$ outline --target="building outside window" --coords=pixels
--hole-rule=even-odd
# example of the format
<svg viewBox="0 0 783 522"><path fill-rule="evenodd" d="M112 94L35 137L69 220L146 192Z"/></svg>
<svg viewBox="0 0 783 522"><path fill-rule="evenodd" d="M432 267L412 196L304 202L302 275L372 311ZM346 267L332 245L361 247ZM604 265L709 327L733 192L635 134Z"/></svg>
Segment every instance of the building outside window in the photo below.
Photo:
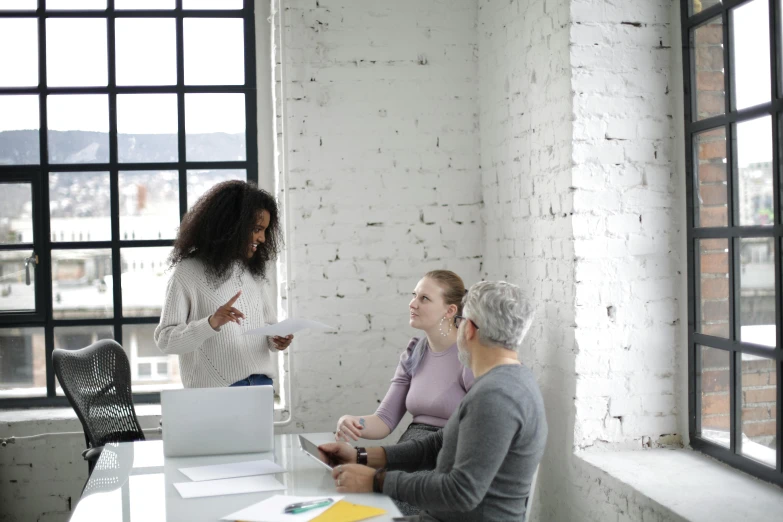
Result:
<svg viewBox="0 0 783 522"><path fill-rule="evenodd" d="M682 0L682 25L684 48L686 163L688 178L689 342L689 410L692 446L766 480L783 484L781 452L781 389L779 385L782 358L781 243L783 232L781 216L781 126L783 122L783 85L781 81L781 15L783 4L780 0Z"/></svg>
<svg viewBox="0 0 783 522"><path fill-rule="evenodd" d="M163 355L154 344L153 333L159 317L170 272L167 261L182 215L212 185L231 178L258 182L254 5L252 0L11 0L0 3L0 342L0 407L66 404L50 363L53 348L78 349L103 338L117 339L131 359L133 386L137 401L157 401L159 389L181 386L177 357Z"/></svg>

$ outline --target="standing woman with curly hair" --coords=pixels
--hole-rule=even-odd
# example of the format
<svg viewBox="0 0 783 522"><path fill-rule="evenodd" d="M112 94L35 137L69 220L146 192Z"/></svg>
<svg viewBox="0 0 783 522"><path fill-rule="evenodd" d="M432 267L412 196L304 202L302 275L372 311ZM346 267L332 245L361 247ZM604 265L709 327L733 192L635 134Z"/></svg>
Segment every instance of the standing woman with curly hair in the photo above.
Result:
<svg viewBox="0 0 783 522"><path fill-rule="evenodd" d="M216 185L197 201L183 219L170 258L174 271L169 282L159 324L154 333L155 343L165 354L179 354L181 376L184 387L195 388L258 385L272 385L277 359L271 355L289 346L294 336L280 337L243 336L245 331L277 322L276 314L265 287L268 265L277 255L282 243L277 203L269 193L243 181L228 181Z"/></svg>

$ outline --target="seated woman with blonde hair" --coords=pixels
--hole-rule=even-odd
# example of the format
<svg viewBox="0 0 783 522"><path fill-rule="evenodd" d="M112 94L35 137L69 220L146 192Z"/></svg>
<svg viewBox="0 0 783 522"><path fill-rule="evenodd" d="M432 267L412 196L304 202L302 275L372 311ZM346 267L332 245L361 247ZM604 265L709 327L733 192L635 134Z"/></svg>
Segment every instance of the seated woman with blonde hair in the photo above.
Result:
<svg viewBox="0 0 783 522"><path fill-rule="evenodd" d="M463 298L466 292L462 279L452 271L436 270L425 274L415 287L409 307L410 317L410 326L423 331L424 335L412 338L402 355L388 392L374 414L361 416L345 415L338 420L335 436L336 440L354 441L360 438L375 440L385 438L396 428L407 410L413 415L413 420L398 442L426 437L430 433L444 427L449 418L472 385L474 380L471 370L460 363L456 344L457 330L454 326L454 316L461 314ZM404 515L418 514L418 509L404 503L397 503Z"/></svg>

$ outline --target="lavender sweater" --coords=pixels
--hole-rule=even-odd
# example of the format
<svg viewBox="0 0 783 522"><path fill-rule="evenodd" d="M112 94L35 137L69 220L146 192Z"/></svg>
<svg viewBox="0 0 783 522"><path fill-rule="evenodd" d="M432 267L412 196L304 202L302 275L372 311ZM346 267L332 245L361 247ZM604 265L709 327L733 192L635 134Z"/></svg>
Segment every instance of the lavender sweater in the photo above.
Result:
<svg viewBox="0 0 783 522"><path fill-rule="evenodd" d="M413 422L430 425L442 428L446 423L472 385L474 378L471 370L464 367L458 360L456 343L441 353L432 352L427 343L425 354L418 367L414 377L409 376L402 365L409 357L420 338L413 337L401 357L390 387L384 399L375 414L393 431L397 426L407 410L413 415Z"/></svg>

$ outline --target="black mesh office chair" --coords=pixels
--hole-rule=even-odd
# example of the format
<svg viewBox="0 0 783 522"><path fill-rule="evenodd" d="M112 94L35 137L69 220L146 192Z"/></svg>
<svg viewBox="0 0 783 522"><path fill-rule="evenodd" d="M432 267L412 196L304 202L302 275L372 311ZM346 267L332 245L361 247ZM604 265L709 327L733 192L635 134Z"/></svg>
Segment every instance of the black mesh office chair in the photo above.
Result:
<svg viewBox="0 0 783 522"><path fill-rule="evenodd" d="M71 405L74 409L83 426L87 448L82 455L88 463L88 469L91 474L105 443L129 442L146 439L138 421L132 400L130 364L126 353L118 343L112 340L101 340L85 348L77 350L55 349L52 354L55 373Z"/></svg>

